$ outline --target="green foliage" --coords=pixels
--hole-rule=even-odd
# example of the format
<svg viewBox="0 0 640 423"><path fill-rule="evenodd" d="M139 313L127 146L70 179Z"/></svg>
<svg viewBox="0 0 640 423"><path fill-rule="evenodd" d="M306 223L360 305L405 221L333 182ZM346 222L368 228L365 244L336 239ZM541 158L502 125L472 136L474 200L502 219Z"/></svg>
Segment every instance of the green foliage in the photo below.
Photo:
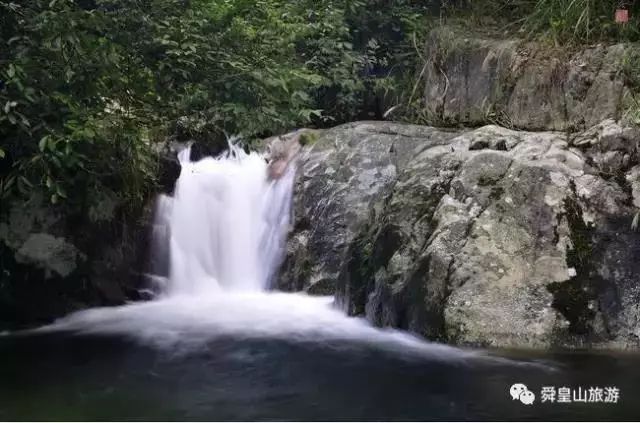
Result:
<svg viewBox="0 0 640 423"><path fill-rule="evenodd" d="M220 140L227 134L239 134L248 139L269 135L302 126L316 126L353 119L367 107L363 99L372 86L393 73L392 65L407 51L406 35L412 30L419 9L406 1L355 0L291 1L277 0L37 0L26 2L0 1L0 196L4 201L36 190L44 192L51 203L67 206L69 214L79 214L95 221L105 220L118 206L139 207L154 187L157 170L156 145L170 135L179 120L189 135L197 134L203 142Z"/></svg>
<svg viewBox="0 0 640 423"><path fill-rule="evenodd" d="M544 32L557 43L569 40L574 41L587 42L609 38L616 38L630 40L637 39L639 34L637 25L630 24L622 25L614 22L614 13L622 2L615 0L537 0L533 11L527 18L525 27L533 32ZM638 12L637 7L632 12Z"/></svg>
<svg viewBox="0 0 640 423"><path fill-rule="evenodd" d="M88 191L103 189L107 184L122 191L121 201L133 204L143 196L137 189L150 180L147 154L149 143L141 136L150 117L140 105L151 88L145 69L132 71L137 64L137 58L129 54L124 47L108 40L110 20L104 12L84 9L70 0L36 1L22 7L12 3L0 2L5 11L2 15L2 55L0 59L0 103L4 104L0 117L0 137L5 155L2 165L2 194L4 198L14 195L26 195L32 188L44 191L53 204L69 199L72 205L82 210Z"/></svg>

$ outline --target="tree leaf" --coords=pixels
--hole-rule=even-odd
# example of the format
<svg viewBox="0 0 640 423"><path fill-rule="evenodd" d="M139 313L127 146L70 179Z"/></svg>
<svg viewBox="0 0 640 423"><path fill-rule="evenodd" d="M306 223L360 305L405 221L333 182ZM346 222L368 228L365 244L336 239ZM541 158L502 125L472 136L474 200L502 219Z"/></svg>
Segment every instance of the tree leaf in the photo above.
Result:
<svg viewBox="0 0 640 423"><path fill-rule="evenodd" d="M47 134L46 136L42 137L39 142L39 150L42 152L46 149L49 137Z"/></svg>

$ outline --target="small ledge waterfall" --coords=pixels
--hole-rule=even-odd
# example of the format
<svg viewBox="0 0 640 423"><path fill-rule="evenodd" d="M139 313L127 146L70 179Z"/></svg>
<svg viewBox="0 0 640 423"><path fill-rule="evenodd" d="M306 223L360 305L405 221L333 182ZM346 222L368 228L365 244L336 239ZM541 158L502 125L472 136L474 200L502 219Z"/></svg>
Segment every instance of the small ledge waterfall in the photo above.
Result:
<svg viewBox="0 0 640 423"><path fill-rule="evenodd" d="M153 237L156 267L168 277L150 277L158 284L154 300L115 307L95 308L74 313L36 331L41 332L62 331L88 335L125 336L141 343L175 352L188 352L205 348L211 340L274 339L290 342L305 342L339 348L351 348L358 344L392 351L396 354L425 356L445 360L463 360L480 354L430 342L400 331L373 327L363 318L349 317L334 307L332 297L315 297L300 293L283 293L268 289L283 256L291 210L295 170L293 165L276 181L268 180L266 158L255 152L247 153L230 143L229 150L220 157L191 161L189 148L180 153L181 172L173 197L161 196L158 201Z"/></svg>
<svg viewBox="0 0 640 423"><path fill-rule="evenodd" d="M281 179L268 181L266 177L267 165L263 157L256 152L246 153L240 148L230 143L229 149L223 156L216 158L206 158L196 162L190 160L190 149L185 149L178 155L182 169L177 182L174 196L160 199L156 216L156 225L167 224L166 236L159 239L162 245L155 247L160 250L168 243L170 261L168 284L161 290L162 296L191 295L209 295L219 291L250 291L257 292L266 290L281 261L285 245L290 213L295 170L292 164Z"/></svg>

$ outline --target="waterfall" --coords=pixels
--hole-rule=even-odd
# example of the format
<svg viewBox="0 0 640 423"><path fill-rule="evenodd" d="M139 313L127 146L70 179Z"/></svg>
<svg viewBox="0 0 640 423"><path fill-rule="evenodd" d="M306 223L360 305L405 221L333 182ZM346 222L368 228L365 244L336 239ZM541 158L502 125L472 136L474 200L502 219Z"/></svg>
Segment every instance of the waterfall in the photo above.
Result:
<svg viewBox="0 0 640 423"><path fill-rule="evenodd" d="M168 228L170 266L168 284L161 294L169 297L179 295L208 295L221 291L262 291L267 288L282 258L288 228L295 170L292 165L279 180L267 180L267 165L263 157L256 152L246 153L240 148L231 144L228 151L218 158L209 157L195 162L190 161L190 149L186 149L179 154L181 169L173 198L162 198L156 218L162 220Z"/></svg>
<svg viewBox="0 0 640 423"><path fill-rule="evenodd" d="M159 196L151 237L154 253L152 268L168 276L155 275L150 278L155 285L155 299L121 306L96 308L73 313L35 331L40 332L64 331L82 334L126 336L155 347L190 351L206 347L209 341L220 338L229 339L263 338L323 344L331 340L348 349L350 345L363 344L391 350L399 354L419 354L441 359L465 359L476 354L428 342L397 330L373 328L364 318L349 317L333 306L333 297L314 297L301 293L283 293L267 289L283 257L290 216L295 172L292 164L279 180L268 180L267 165L263 156L255 152L247 153L230 143L229 150L217 158L208 157L195 162L190 160L190 149L185 149L179 155L181 170L173 196Z"/></svg>

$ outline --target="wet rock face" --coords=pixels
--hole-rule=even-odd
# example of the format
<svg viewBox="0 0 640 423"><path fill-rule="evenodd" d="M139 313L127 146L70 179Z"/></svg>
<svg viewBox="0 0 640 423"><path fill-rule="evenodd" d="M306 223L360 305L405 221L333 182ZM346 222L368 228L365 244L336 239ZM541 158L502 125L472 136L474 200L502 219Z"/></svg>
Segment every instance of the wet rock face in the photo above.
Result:
<svg viewBox="0 0 640 423"><path fill-rule="evenodd" d="M516 39L507 40L490 38L484 35L471 35L447 27L432 31L425 48L426 65L424 83L424 110L432 121L452 125L480 125L488 123L497 123L503 126L529 130L584 130L608 118L620 118L626 91L622 67L628 50L638 48L630 45L596 46L575 52L551 48L547 45Z"/></svg>
<svg viewBox="0 0 640 423"><path fill-rule="evenodd" d="M565 134L550 132L518 132L495 126L456 132L442 132L431 128L382 123L355 123L325 131L313 148L307 148L301 160L297 185L294 224L280 285L286 289L325 294L337 293L337 303L351 314L364 315L377 325L400 327L429 337L460 344L545 348L556 346L638 346L640 337L639 303L640 297L640 268L633 257L640 247L640 234L631 230L640 175L636 162L636 134L612 121L606 121L568 140ZM611 151L621 160L602 160Z"/></svg>

